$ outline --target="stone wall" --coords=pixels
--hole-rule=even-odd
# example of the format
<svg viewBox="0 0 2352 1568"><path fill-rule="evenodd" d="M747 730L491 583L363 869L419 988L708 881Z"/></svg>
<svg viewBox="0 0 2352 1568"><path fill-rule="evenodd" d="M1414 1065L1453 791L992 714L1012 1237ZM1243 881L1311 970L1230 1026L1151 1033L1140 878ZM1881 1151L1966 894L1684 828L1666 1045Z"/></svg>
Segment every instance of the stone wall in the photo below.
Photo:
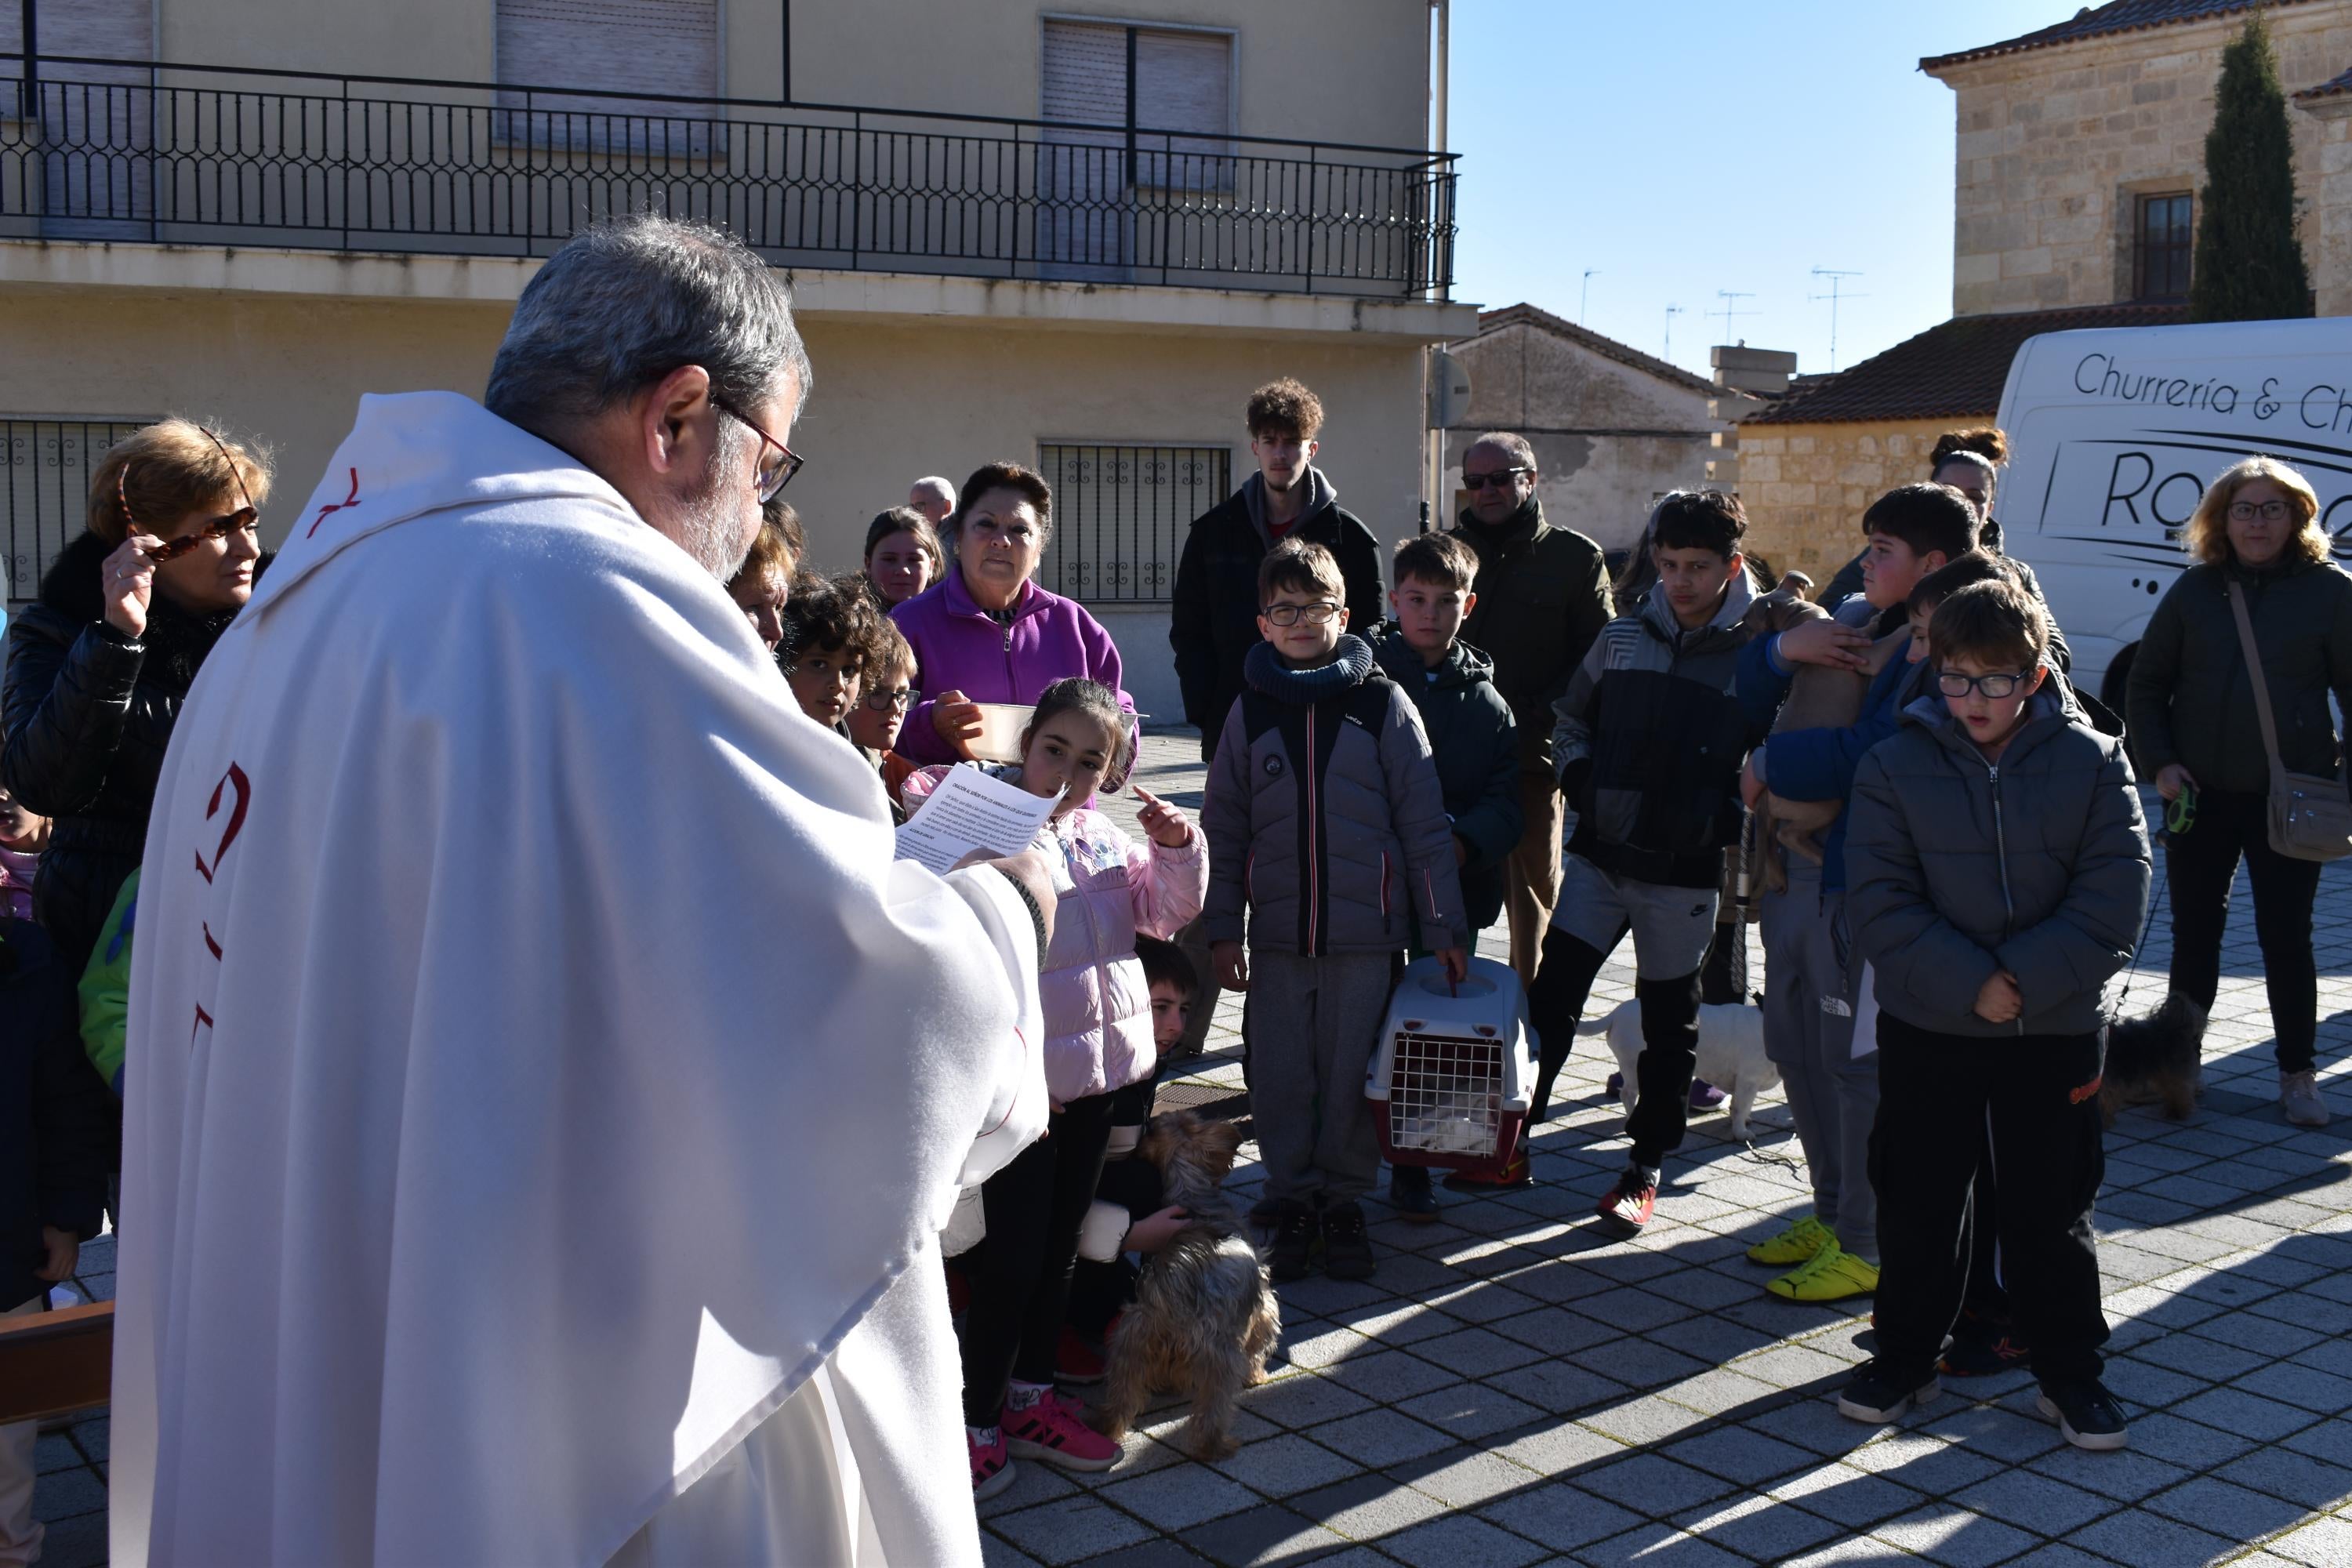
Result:
<svg viewBox="0 0 2352 1568"><path fill-rule="evenodd" d="M2317 154L2298 173L2305 195L2317 209L2317 237L2307 244L2306 256L2313 273L2317 313L2324 316L2352 314L2352 95L2335 95L2301 105L2305 111L2296 117L2317 134Z"/></svg>
<svg viewBox="0 0 2352 1568"><path fill-rule="evenodd" d="M2171 25L1940 68L1932 72L1955 89L1958 112L1954 313L1959 315L2111 303L2133 297L2132 238L2139 196L2196 190L2204 184L2203 142L2210 128L2221 49L2242 30L2242 16ZM2326 144L2343 131L2300 112L2292 116L2305 247L2323 314L2344 312L2352 291L2352 247L2329 224L2347 222L2343 179L2328 177ZM2272 9L2269 19L2288 94L2329 80L2352 64L2352 0L2309 0Z"/></svg>
<svg viewBox="0 0 2352 1568"><path fill-rule="evenodd" d="M1777 572L1802 570L1821 587L1861 548L1860 521L1865 509L1889 489L1927 479L1927 458L1937 437L1948 429L1990 420L1990 414L1978 418L1946 417L1883 423L1769 424L1746 426L1738 433L1739 495L1749 520L1749 547Z"/></svg>

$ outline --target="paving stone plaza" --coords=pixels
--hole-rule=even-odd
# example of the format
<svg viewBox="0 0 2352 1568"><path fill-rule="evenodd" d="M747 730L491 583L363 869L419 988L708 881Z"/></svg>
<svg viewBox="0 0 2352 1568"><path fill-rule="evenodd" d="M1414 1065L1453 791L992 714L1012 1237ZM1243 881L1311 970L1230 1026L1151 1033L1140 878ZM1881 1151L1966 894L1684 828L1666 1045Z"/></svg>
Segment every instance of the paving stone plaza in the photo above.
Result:
<svg viewBox="0 0 2352 1568"><path fill-rule="evenodd" d="M1412 1226L1375 1211L1379 1275L1367 1284L1313 1278L1280 1289L1285 1333L1266 1384L1244 1395L1238 1455L1205 1467L1166 1446L1186 1412L1157 1411L1108 1474L1076 1477L1025 1461L1014 1486L980 1510L992 1564L1416 1564L1423 1568L1509 1568L1543 1562L1664 1568L1752 1563L2018 1564L2352 1564L2352 865L2324 875L2316 921L2323 1083L2339 1118L2330 1129L2298 1131L2281 1119L2250 908L2240 880L2199 1114L2185 1126L2128 1111L2112 1130L2097 1224L2112 1338L2107 1380L2133 1419L2126 1452L2081 1453L2035 1414L2028 1374L1946 1384L1943 1397L1888 1429L1865 1428L1835 1414L1835 1388L1869 1350L1867 1312L1780 1302L1741 1251L1804 1212L1810 1199L1797 1145L1777 1093L1760 1102L1748 1146L1729 1142L1722 1112L1695 1119L1647 1232L1631 1243L1599 1236L1591 1210L1625 1158L1601 1041L1581 1041L1534 1151L1535 1189L1474 1200L1441 1192L1441 1223ZM97 1418L42 1438L37 1511L50 1525L47 1562L68 1568L104 1561L106 1423ZM1203 780L1192 734L1150 737L1139 781L1194 810ZM1193 1079L1239 1087L1238 1007L1230 997ZM2160 915L2128 1005L2136 1012L2159 1001L2168 942ZM84 1249L86 1289L110 1295L111 1239ZM1595 1010L1632 996L1631 967L1612 964L1595 991ZM1253 1147L1232 1185L1254 1194Z"/></svg>

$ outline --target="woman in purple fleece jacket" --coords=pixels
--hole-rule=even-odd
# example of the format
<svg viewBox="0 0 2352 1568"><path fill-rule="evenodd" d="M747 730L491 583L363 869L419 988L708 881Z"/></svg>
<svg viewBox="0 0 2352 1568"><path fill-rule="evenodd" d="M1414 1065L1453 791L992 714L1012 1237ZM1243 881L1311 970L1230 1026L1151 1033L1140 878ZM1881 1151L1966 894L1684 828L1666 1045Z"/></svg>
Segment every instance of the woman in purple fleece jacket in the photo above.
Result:
<svg viewBox="0 0 2352 1568"><path fill-rule="evenodd" d="M1055 679L1083 676L1124 695L1120 656L1108 631L1078 604L1042 589L1031 581L1051 531L1051 490L1041 476L1014 463L998 461L981 468L964 483L956 512L943 528L956 560L941 582L890 611L917 659L914 686L925 698L908 714L898 751L918 763L940 763L967 757L981 727L979 702L1032 704Z"/></svg>

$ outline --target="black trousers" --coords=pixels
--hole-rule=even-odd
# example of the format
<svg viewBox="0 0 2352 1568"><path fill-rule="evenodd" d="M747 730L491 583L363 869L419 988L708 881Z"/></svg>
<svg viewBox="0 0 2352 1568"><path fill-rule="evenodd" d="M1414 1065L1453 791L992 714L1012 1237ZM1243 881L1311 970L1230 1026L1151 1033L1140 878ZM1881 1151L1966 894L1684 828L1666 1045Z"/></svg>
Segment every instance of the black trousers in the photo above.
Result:
<svg viewBox="0 0 2352 1568"><path fill-rule="evenodd" d="M2242 853L2247 866L2280 1070L2306 1071L2315 1066L2317 998L2311 924L2321 865L2280 855L2267 842L2267 798L2260 794L2200 791L2195 819L2188 834L2166 836L2165 865L2174 937L2169 985L2210 1010L2218 994L2221 941L2227 925L2231 886Z"/></svg>
<svg viewBox="0 0 2352 1568"><path fill-rule="evenodd" d="M1998 1173L2001 1201L1989 1221L1997 1229L2007 1290L2036 1376L2045 1382L2096 1379L2108 1328L2103 1314L2091 1217L2104 1171L2103 1134L2096 1093L2102 1065L2103 1034L1982 1039L1934 1033L1882 1012L1878 1026L1881 1099L1870 1146L1871 1175L1879 1194L1882 1269L1876 1299L1877 1354L1899 1377L1923 1381L1932 1373L1963 1299L1972 1262L1968 1226L1972 1182L1987 1155Z"/></svg>
<svg viewBox="0 0 2352 1568"><path fill-rule="evenodd" d="M1685 1140L1696 1060L1701 988L1699 971L1674 980L1635 982L1644 1043L1637 1068L1638 1098L1627 1127L1633 1162L1654 1169ZM1537 977L1528 994L1530 1022L1539 1039L1539 1069L1530 1110L1530 1122L1544 1119L1556 1076L1568 1058L1592 984L1608 954L1555 926L1546 934ZM1611 948L1626 933L1622 928Z"/></svg>
<svg viewBox="0 0 2352 1568"><path fill-rule="evenodd" d="M966 1424L976 1427L996 1425L1012 1377L1033 1383L1051 1383L1076 1261L1078 1230L1097 1186L1111 1124L1115 1096L1106 1093L1073 1101L1050 1116L1047 1134L988 1179L982 1191L987 1235L969 1272L972 1290L961 1340Z"/></svg>

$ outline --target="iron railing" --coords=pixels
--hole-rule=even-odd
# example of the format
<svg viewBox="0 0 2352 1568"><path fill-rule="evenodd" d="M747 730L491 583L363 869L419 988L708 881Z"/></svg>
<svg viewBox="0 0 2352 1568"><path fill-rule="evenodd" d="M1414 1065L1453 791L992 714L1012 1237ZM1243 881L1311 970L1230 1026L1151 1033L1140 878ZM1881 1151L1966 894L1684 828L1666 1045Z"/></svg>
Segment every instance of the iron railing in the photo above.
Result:
<svg viewBox="0 0 2352 1568"><path fill-rule="evenodd" d="M598 216L648 207L725 225L780 266L1446 298L1454 268L1454 153L827 105L778 105L554 88L129 62L0 54L0 237L120 240L467 255L546 255Z"/></svg>
<svg viewBox="0 0 2352 1568"><path fill-rule="evenodd" d="M5 527L5 598L10 608L32 600L49 566L68 542L82 531L86 522L90 474L109 448L151 421L15 418L0 420L0 527Z"/></svg>
<svg viewBox="0 0 2352 1568"><path fill-rule="evenodd" d="M1164 603L1171 599L1179 557L1190 523L1231 494L1231 449L1223 447L1040 444L1038 467L1055 491L1054 528L1041 569L1041 581L1052 591L1091 604Z"/></svg>

